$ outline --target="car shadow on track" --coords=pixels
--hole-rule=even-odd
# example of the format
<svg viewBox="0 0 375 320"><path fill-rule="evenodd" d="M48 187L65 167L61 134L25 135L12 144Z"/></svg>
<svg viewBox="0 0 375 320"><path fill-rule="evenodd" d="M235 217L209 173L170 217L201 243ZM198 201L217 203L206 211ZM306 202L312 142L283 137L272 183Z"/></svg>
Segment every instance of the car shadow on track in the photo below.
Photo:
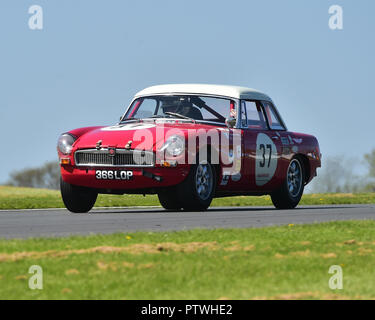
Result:
<svg viewBox="0 0 375 320"><path fill-rule="evenodd" d="M334 206L323 206L303 207L305 206L295 208L293 209L277 209L273 207L237 207L229 208L231 207L225 208L214 208L207 210L210 211L271 211L278 212L289 211L310 210L317 210L317 209L321 210L332 209L336 209L340 208L341 209L354 208L354 206L336 206L332 205Z"/></svg>
<svg viewBox="0 0 375 320"><path fill-rule="evenodd" d="M354 208L357 206L350 205L352 206L338 205L334 205L330 206L304 206L298 207L294 209L290 209L280 210L273 207L217 207L219 208L214 207L210 208L206 211L182 211L184 210L177 211L173 211L155 208L145 209L146 208L138 209L133 208L129 209L120 208L115 211L108 209L94 210L89 213L91 214L97 215L102 214L152 214L150 213L166 214L164 215L179 213L177 214L193 213L200 214L204 213L217 212L241 212L245 211L249 212L253 212L272 211L276 213L279 212L286 212L284 211L297 212L301 210L318 210L339 209L343 209Z"/></svg>

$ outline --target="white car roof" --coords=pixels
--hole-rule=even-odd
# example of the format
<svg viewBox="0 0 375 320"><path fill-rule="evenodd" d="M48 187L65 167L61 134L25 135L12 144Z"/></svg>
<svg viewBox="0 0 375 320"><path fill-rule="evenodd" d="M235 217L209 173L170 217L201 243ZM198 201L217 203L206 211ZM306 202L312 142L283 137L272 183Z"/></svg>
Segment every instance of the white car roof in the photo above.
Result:
<svg viewBox="0 0 375 320"><path fill-rule="evenodd" d="M239 99L249 99L270 101L272 102L271 98L267 95L261 92L254 89L244 87L224 85L198 84L167 84L161 85L153 86L146 88L138 92L135 97L155 95L164 94L196 94L207 95L222 96Z"/></svg>

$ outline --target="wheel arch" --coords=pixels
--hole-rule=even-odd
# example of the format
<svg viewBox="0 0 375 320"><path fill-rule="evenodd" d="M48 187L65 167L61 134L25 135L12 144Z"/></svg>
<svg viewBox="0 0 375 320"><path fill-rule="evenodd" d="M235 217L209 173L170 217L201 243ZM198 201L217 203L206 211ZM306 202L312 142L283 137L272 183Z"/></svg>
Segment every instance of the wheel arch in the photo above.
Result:
<svg viewBox="0 0 375 320"><path fill-rule="evenodd" d="M310 170L310 163L308 158L306 155L299 153L294 156L293 159L296 158L300 160L303 165L304 173L304 183L307 184L310 180L311 173Z"/></svg>
<svg viewBox="0 0 375 320"><path fill-rule="evenodd" d="M221 172L220 155L219 151L215 147L211 147L211 144L207 144L207 159L206 159L213 167L214 168L216 181L215 182L216 187L218 186L220 179ZM206 152L202 149L204 148L201 148L197 150L196 159L196 163L200 162L199 161L199 154ZM211 161L211 156L213 151L213 155L214 154L216 159L218 159L218 163L214 163L214 165Z"/></svg>

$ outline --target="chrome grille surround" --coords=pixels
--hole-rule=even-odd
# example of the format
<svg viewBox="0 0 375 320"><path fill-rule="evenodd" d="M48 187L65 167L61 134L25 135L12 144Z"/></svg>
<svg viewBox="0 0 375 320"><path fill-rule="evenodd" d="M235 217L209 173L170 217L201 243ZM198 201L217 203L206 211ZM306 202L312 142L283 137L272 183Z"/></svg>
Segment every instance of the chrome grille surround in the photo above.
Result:
<svg viewBox="0 0 375 320"><path fill-rule="evenodd" d="M155 163L155 156L153 152L147 151L134 150L120 149L115 149L115 155L109 155L110 148L103 148L98 150L96 149L81 149L77 150L74 154L75 165L79 167L154 167Z"/></svg>

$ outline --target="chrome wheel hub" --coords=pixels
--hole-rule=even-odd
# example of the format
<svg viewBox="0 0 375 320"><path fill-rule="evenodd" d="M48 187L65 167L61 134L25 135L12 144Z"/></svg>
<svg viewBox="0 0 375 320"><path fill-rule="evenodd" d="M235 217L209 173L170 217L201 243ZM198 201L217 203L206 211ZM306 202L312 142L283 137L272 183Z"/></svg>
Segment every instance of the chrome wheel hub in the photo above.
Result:
<svg viewBox="0 0 375 320"><path fill-rule="evenodd" d="M196 185L196 190L199 197L203 200L207 200L211 194L212 193L213 183L213 176L211 166L206 163L207 164L199 164L196 171L196 175L195 179Z"/></svg>
<svg viewBox="0 0 375 320"><path fill-rule="evenodd" d="M301 189L303 181L302 180L302 169L300 164L298 160L294 159L295 160L292 160L288 168L287 176L287 180L288 188L289 192L292 197L296 197L299 193Z"/></svg>

